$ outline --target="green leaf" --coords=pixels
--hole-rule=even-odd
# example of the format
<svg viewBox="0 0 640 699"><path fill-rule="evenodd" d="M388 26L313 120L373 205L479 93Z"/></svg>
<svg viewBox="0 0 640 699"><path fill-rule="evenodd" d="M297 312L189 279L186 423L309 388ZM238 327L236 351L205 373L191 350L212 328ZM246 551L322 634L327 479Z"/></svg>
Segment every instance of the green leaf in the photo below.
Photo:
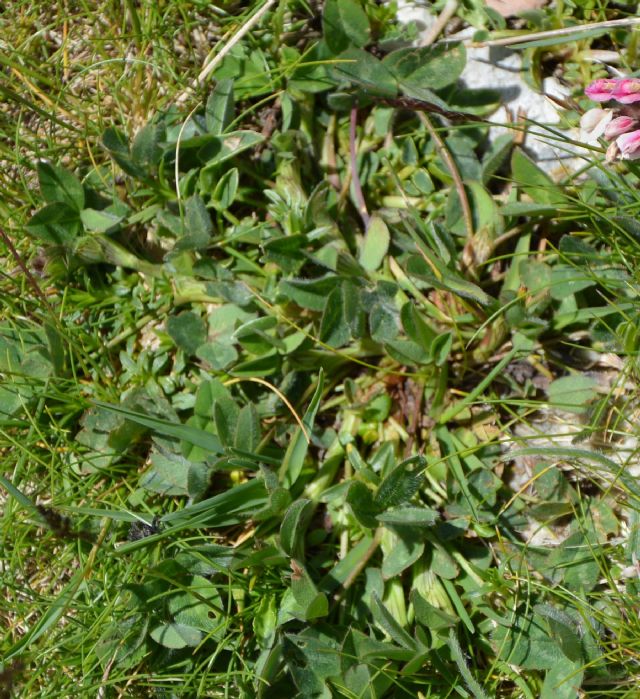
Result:
<svg viewBox="0 0 640 699"><path fill-rule="evenodd" d="M154 452L151 457L151 469L146 472L140 482L140 486L150 491L170 495L186 495L188 491L188 479L191 462L178 454Z"/></svg>
<svg viewBox="0 0 640 699"><path fill-rule="evenodd" d="M415 507L399 507L391 510L387 510L376 517L378 521L384 524L399 525L407 525L417 527L432 527L440 517L440 512L429 508Z"/></svg>
<svg viewBox="0 0 640 699"><path fill-rule="evenodd" d="M66 246L70 246L80 232L81 222L78 211L63 202L49 204L35 213L25 226L29 234L47 243Z"/></svg>
<svg viewBox="0 0 640 699"><path fill-rule="evenodd" d="M195 194L187 199L185 206L185 229L183 237L180 238L176 246L177 250L199 250L205 248L209 245L213 231L213 227L210 215L202 199L199 195Z"/></svg>
<svg viewBox="0 0 640 699"><path fill-rule="evenodd" d="M182 349L188 354L193 354L204 342L206 338L206 326L203 320L195 313L191 311L185 311L177 315L169 317L167 321L167 331L178 347Z"/></svg>
<svg viewBox="0 0 640 699"><path fill-rule="evenodd" d="M452 627L449 631L448 644L453 658L463 679L465 684L471 692L475 699L489 699L489 697L485 692L469 668L466 658L462 651L461 647L454 629Z"/></svg>
<svg viewBox="0 0 640 699"><path fill-rule="evenodd" d="M403 327L408 336L421 347L426 352L430 352L432 344L437 335L436 331L429 325L421 313L416 307L414 302L410 301L405 303L401 310L401 319Z"/></svg>
<svg viewBox="0 0 640 699"><path fill-rule="evenodd" d="M291 577L291 592L300 610L293 610L297 617L306 621L328 615L328 597L323 593L318 591L312 580L304 567L298 562L291 562L294 567Z"/></svg>
<svg viewBox="0 0 640 699"><path fill-rule="evenodd" d="M216 138L211 139L198 150L198 157L204 166L200 174L205 174L225 161L238 155L244 151L254 147L263 142L265 137L259 132L247 130L242 130L227 133Z"/></svg>
<svg viewBox="0 0 640 699"><path fill-rule="evenodd" d="M572 661L576 662L582 659L582 646L579 627L569 615L563 611L548 604L539 604L534 607L534 612L546 619L549 626L551 636L555 639L565 655Z"/></svg>
<svg viewBox="0 0 640 699"><path fill-rule="evenodd" d="M432 605L414 588L411 592L410 598L413 605L418 622L432 631L436 632L455 627L458 621L456 617Z"/></svg>
<svg viewBox="0 0 640 699"><path fill-rule="evenodd" d="M402 48L392 52L385 57L383 63L403 86L439 90L453 83L458 79L466 64L466 53L462 43L415 48Z"/></svg>
<svg viewBox="0 0 640 699"><path fill-rule="evenodd" d="M119 225L124 218L124 216L113 213L106 210L98 210L87 208L80 211L80 218L86 231L102 233L106 232Z"/></svg>
<svg viewBox="0 0 640 699"><path fill-rule="evenodd" d="M325 307L327 297L333 289L341 283L341 278L333 274L311 280L297 279L284 280L280 282L279 290L282 294L302 308L317 311L323 311Z"/></svg>
<svg viewBox="0 0 640 699"><path fill-rule="evenodd" d="M534 163L534 161L519 148L515 148L511 160L512 176L518 187L528 195L536 204L549 205L556 207L560 207L567 204L567 200L556 183Z"/></svg>
<svg viewBox="0 0 640 699"><path fill-rule="evenodd" d="M368 528L375 529L378 525L377 516L380 512L380 507L374 502L374 492L361 481L354 481L349 485L345 501L351 508L354 515L361 525Z"/></svg>
<svg viewBox="0 0 640 699"><path fill-rule="evenodd" d="M314 505L310 500L304 499L299 499L292 503L287 510L283 518L280 530L280 543L285 554L291 557L302 559L304 550L304 539L308 525L315 509Z"/></svg>
<svg viewBox="0 0 640 699"><path fill-rule="evenodd" d="M482 305L489 305L495 301L485 292L477 285L467 280L458 274L448 270L443 264L439 269L440 277L436 277L432 270L422 257L414 255L408 259L406 270L408 274L428 283L436 288L448 290L465 298L468 298Z"/></svg>
<svg viewBox="0 0 640 699"><path fill-rule="evenodd" d="M579 292L596 285L596 280L585 271L583 267L573 267L566 265L558 264L553 267L551 271L550 293L554 299L562 300Z"/></svg>
<svg viewBox="0 0 640 699"><path fill-rule="evenodd" d="M277 608L275 595L271 594L266 594L262 598L253 618L252 626L257 642L261 648L269 648L274 638L277 625Z"/></svg>
<svg viewBox="0 0 640 699"><path fill-rule="evenodd" d="M44 161L39 161L37 165L37 172L42 196L47 203L62 203L79 212L85 206L85 196L83 187L79 179L63 168Z"/></svg>
<svg viewBox="0 0 640 699"><path fill-rule="evenodd" d="M335 57L337 61L331 69L337 80L348 81L373 96L392 98L396 96L398 91L397 81L382 62L366 51L356 48L350 48Z"/></svg>
<svg viewBox="0 0 640 699"><path fill-rule="evenodd" d="M162 149L160 142L163 135L163 130L156 124L148 123L139 130L134 138L131 150L131 158L133 163L142 170L148 170L156 166L162 155Z"/></svg>
<svg viewBox="0 0 640 699"><path fill-rule="evenodd" d="M387 580L393 579L399 575L421 557L424 553L425 545L418 531L413 530L409 527L396 527L394 530L394 544L390 551L384 555L381 571L384 579Z"/></svg>
<svg viewBox="0 0 640 699"><path fill-rule="evenodd" d="M555 577L562 580L566 588L584 593L594 588L600 576L601 569L598 557L598 548L596 543L585 536L584 532L575 532L565 539L562 546L555 548L549 556L546 563L549 570L553 572ZM620 480L624 482L624 478L620 474Z"/></svg>
<svg viewBox="0 0 640 699"><path fill-rule="evenodd" d="M337 639L339 630L333 626L329 626L319 622L312 627L308 627L297 635L285 634L285 659L296 680L296 684L300 688L302 683L300 675L303 670L321 680L340 675L340 644ZM329 692L326 696L326 699L330 699L333 695ZM319 695L317 699L324 699L326 695Z"/></svg>
<svg viewBox="0 0 640 699"><path fill-rule="evenodd" d="M370 29L368 17L357 0L326 0L322 19L324 40L332 52L336 54L346 49L351 45L360 48L364 47L370 40Z"/></svg>
<svg viewBox="0 0 640 699"><path fill-rule="evenodd" d="M412 650L416 650L416 642L400 625L379 598L375 592L372 595L371 611L375 622L400 646Z"/></svg>
<svg viewBox="0 0 640 699"><path fill-rule="evenodd" d="M257 355L261 355L269 353L273 347L283 352L286 348L284 342L273 332L277 325L276 318L268 316L258 318L254 318L241 325L232 336L230 340L239 342L242 347L252 354Z"/></svg>
<svg viewBox="0 0 640 699"><path fill-rule="evenodd" d="M133 160L130 154L128 139L122 131L113 127L109 127L104 132L102 136L102 144L116 163L120 166L123 171L127 174L140 179L145 179L147 173L145 169L137 165Z"/></svg>
<svg viewBox="0 0 640 699"><path fill-rule="evenodd" d="M214 89L208 98L205 110L205 120L206 128L209 133L217 136L223 134L233 119L234 109L234 79L226 78L218 81Z"/></svg>
<svg viewBox="0 0 640 699"><path fill-rule="evenodd" d="M260 423L256 408L254 403L249 403L240 409L236 422L235 447L246 452L254 452L257 448L260 441L261 434Z"/></svg>
<svg viewBox="0 0 640 699"><path fill-rule="evenodd" d="M546 672L544 682L540 692L540 699L575 699L580 696L580 689L583 682L585 670L581 661L573 662L567 659L562 659Z"/></svg>
<svg viewBox="0 0 640 699"><path fill-rule="evenodd" d="M167 611L172 615L175 622L208 633L215 632L220 625L220 616L222 609L222 603L216 585L202 575L193 575L189 585L186 589L171 594L168 600Z"/></svg>
<svg viewBox="0 0 640 699"><path fill-rule="evenodd" d="M499 209L491 195L480 182L469 181L465 184L469 194L469 201L472 213L474 234L469 243L469 249L473 256L476 265L484 263L493 251L493 240L503 232L503 221ZM457 194L452 193L448 200L447 211L447 225L451 231L459 235L466 235L466 226Z"/></svg>
<svg viewBox="0 0 640 699"><path fill-rule="evenodd" d="M297 480L301 472L308 449L308 442L302 429L298 426L295 431L294 435L286 451L279 472L279 477L284 487L291 487ZM308 408L302 420L304 426L309 436L312 431L315 418L319 407L324 385L324 372L321 370L318 377L318 382Z"/></svg>
<svg viewBox="0 0 640 699"><path fill-rule="evenodd" d="M364 269L371 272L378 269L387 255L390 241L390 237L388 227L381 217L375 214L371 216L363 241L358 260Z"/></svg>
<svg viewBox="0 0 640 699"><path fill-rule="evenodd" d="M482 183L486 185L500 169L506 162L513 146L513 136L510 134L503 134L492 141L492 142L482 159Z"/></svg>
<svg viewBox="0 0 640 699"><path fill-rule="evenodd" d="M150 634L151 638L159 644L170 649L179 649L198 646L202 639L203 635L201 631L192 627L178 623L163 623L151 630Z"/></svg>
<svg viewBox="0 0 640 699"><path fill-rule="evenodd" d="M238 358L238 353L235 347L227 342L206 342L198 347L195 354L200 359L207 363L211 369L221 371L229 368Z"/></svg>
<svg viewBox="0 0 640 699"><path fill-rule="evenodd" d="M346 315L346 310L343 303L344 299L344 294L343 292L344 284L332 290L327 297L321 322L319 334L321 341L332 347L337 348L344 346L351 338L351 332Z"/></svg>
<svg viewBox="0 0 640 699"><path fill-rule="evenodd" d="M222 447L218 438L214 435L200 429L150 416L115 405L95 400L95 405L111 412L122 416L131 421L152 429L160 435L179 439L199 447L208 451L213 455L222 453Z"/></svg>
<svg viewBox="0 0 640 699"><path fill-rule="evenodd" d="M237 193L239 182L239 174L237 168L233 168L224 173L217 183L212 195L212 202L217 209L224 210L229 208L233 202Z"/></svg>
<svg viewBox="0 0 640 699"><path fill-rule="evenodd" d="M581 375L570 375L555 380L548 386L548 394L550 403L562 410L578 414L584 413L589 405L593 401L596 396L597 381L592 377Z"/></svg>
<svg viewBox="0 0 640 699"><path fill-rule="evenodd" d="M598 262L599 258L599 253L596 248L576 236L567 234L562 236L560 240L559 248L563 255L567 258L574 264L587 266Z"/></svg>
<svg viewBox="0 0 640 699"><path fill-rule="evenodd" d="M525 608L519 608L508 620L498 626L493 633L493 639L497 647L499 658L511 664L527 669L548 670L566 661L566 657L562 652L557 643L550 635L546 629L546 624L538 615L526 616Z"/></svg>
<svg viewBox="0 0 640 699"><path fill-rule="evenodd" d="M558 211L558 207L552 204L529 202L510 202L500 207L500 211L503 216L515 217L526 216L547 216L552 215Z"/></svg>
<svg viewBox="0 0 640 699"><path fill-rule="evenodd" d="M427 463L423 456L415 456L407 459L394 468L384 479L379 486L375 496L375 504L382 510L405 503L412 498L422 484L424 477L421 471ZM415 464L416 468L410 468Z"/></svg>
<svg viewBox="0 0 640 699"><path fill-rule="evenodd" d="M436 337L433 342L431 348L431 353L436 366L444 366L450 354L453 343L453 336L451 332L444 332Z"/></svg>

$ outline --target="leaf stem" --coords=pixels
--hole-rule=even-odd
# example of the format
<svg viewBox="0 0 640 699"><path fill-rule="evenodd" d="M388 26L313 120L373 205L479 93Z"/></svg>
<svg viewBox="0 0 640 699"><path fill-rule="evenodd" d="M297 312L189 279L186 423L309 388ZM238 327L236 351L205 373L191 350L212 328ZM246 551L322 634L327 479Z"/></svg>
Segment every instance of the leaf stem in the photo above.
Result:
<svg viewBox="0 0 640 699"><path fill-rule="evenodd" d="M464 184L455 162L444 142L440 137L428 116L422 112L418 112L418 116L428 130L430 135L433 140L437 150L449 170L455 185L461 205L464 220L468 238L470 240L474 234L474 227L472 214L469 202L464 186Z"/></svg>

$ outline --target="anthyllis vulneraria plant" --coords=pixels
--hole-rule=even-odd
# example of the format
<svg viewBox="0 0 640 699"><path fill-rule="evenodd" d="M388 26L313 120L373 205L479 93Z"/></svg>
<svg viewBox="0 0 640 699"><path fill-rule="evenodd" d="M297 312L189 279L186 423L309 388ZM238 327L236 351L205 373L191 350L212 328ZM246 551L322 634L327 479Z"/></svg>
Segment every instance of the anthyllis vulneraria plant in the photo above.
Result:
<svg viewBox="0 0 640 699"><path fill-rule="evenodd" d="M595 80L585 90L585 94L591 99L601 103L615 101L614 106L606 109L594 108L587 111L582 117L580 123L582 130L594 140L601 136L610 143L606 155L607 162L611 162L619 158L633 160L640 158L640 104L635 104L640 102L640 79L630 78L611 79L607 78Z"/></svg>

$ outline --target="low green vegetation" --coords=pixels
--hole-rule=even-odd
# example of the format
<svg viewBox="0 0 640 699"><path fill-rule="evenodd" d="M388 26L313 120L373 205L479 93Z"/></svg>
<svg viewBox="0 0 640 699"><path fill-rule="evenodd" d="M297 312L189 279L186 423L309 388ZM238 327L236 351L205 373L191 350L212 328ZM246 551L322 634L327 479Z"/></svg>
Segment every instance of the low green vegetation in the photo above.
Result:
<svg viewBox="0 0 640 699"><path fill-rule="evenodd" d="M501 95L458 80L467 62L464 43L450 40L412 49L417 28L397 24L395 6L355 0L208 3L146 0L90 6L15 2L0 18L3 45L0 124L2 252L0 339L0 578L2 582L0 696L405 698L491 697L560 699L638 696L640 550L638 409L640 171L633 160L605 164L605 143L585 145L569 130L593 104L582 93L591 80L609 75L593 57L607 56L625 76L635 71L638 35L621 2L558 3L509 20L474 0L460 2L450 27L474 26L476 41L508 37L522 55L528 81L537 88L553 70L571 89L559 127L522 123L489 140L488 127ZM527 128L576 153L575 166L560 180L544 172L521 143ZM620 19L613 28L590 24Z"/></svg>

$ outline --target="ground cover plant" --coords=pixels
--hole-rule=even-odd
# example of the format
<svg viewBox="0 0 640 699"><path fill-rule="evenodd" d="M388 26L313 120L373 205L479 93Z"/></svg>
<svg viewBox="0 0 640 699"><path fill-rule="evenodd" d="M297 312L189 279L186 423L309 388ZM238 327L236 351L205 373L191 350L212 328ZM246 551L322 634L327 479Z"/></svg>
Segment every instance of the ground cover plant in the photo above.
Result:
<svg viewBox="0 0 640 699"><path fill-rule="evenodd" d="M625 3L557 3L508 18L481 2L433 3L443 40L415 48L416 26L398 24L394 5L355 0L202 3L175 1L59 5L15 2L0 14L3 46L0 123L2 254L0 341L0 578L2 585L1 697L136 697L637 697L639 629L638 343L639 183L631 109L585 114L621 86L609 78L635 75L638 36ZM538 89L552 72L569 90L559 128L519 120L507 133L489 138L488 127L501 95L460 81L466 62L465 43L446 36L471 25L475 41L501 41L522 54L527 80ZM540 169L522 137L534 131L575 154L575 165L560 177Z"/></svg>

